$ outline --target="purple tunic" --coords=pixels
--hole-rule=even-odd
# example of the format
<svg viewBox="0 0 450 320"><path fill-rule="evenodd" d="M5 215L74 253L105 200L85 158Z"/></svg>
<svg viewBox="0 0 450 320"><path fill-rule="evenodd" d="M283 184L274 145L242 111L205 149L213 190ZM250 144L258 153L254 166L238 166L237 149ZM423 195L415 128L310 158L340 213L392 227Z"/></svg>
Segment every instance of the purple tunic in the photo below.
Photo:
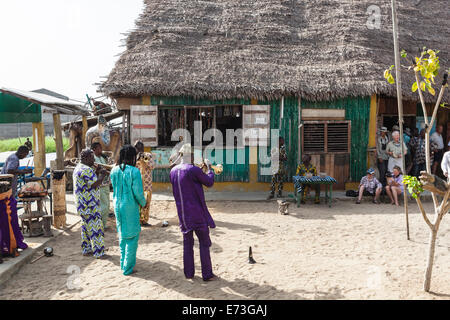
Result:
<svg viewBox="0 0 450 320"><path fill-rule="evenodd" d="M174 167L170 173L170 178L173 188L173 193L177 207L181 231L186 234L187 233L194 230L198 230L206 227L215 228L216 226L206 205L203 186L210 187L214 186L214 174L211 170L208 174L204 174L200 168L191 164L181 164Z"/></svg>

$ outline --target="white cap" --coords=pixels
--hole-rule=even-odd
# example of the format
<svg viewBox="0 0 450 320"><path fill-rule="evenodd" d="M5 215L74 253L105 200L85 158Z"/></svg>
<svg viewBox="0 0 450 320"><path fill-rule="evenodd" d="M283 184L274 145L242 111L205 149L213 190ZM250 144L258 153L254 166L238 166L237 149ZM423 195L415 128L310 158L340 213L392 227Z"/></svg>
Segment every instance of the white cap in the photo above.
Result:
<svg viewBox="0 0 450 320"><path fill-rule="evenodd" d="M188 144L184 144L179 151L180 154L184 154L183 155L192 153L192 149L191 144L187 143Z"/></svg>

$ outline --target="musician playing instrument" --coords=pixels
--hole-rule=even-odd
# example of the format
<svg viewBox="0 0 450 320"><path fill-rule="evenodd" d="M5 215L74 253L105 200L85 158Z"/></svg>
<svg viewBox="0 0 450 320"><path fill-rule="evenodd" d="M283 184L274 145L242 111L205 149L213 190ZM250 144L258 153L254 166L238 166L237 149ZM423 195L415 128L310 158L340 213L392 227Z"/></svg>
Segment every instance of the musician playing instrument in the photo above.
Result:
<svg viewBox="0 0 450 320"><path fill-rule="evenodd" d="M210 253L211 241L209 228L215 228L216 226L206 205L203 186L210 187L214 186L214 174L211 168L209 161L204 161L205 165L209 167L207 175L197 166L193 165L193 156L191 144L185 144L180 151L182 158L181 163L175 166L170 173L170 179L172 186L180 223L180 227L183 234L184 242L184 273L186 278L190 279L194 278L195 271L194 260L194 239L193 234L195 233L199 241L200 247L200 255L202 270L202 276L204 281L217 280L216 276L213 274Z"/></svg>
<svg viewBox="0 0 450 320"><path fill-rule="evenodd" d="M152 173L155 166L153 157L152 153L146 153L144 150L144 145L142 141L137 141L135 145L138 154L137 156L136 167L140 170L142 178L145 197L147 202L146 206L140 208L140 222L142 227L149 227L151 226L148 222L150 214L150 208L152 196Z"/></svg>
<svg viewBox="0 0 450 320"><path fill-rule="evenodd" d="M102 184L99 189L100 195L100 213L101 213L104 230L107 230L107 224L108 216L110 212L110 180L109 176L106 176ZM103 154L102 144L96 142L92 144L91 148L94 153L95 164L96 163L101 165L97 167L101 167L104 169L103 165L107 165L107 160Z"/></svg>
<svg viewBox="0 0 450 320"><path fill-rule="evenodd" d="M99 188L102 184L106 174L105 170L99 168L96 170L93 169L95 161L93 150L86 149L81 152L81 162L77 164L73 174L73 182L77 213L81 216L82 222L81 228L82 250L84 256L92 255L99 260L105 257L104 232L99 206L100 195L99 194Z"/></svg>

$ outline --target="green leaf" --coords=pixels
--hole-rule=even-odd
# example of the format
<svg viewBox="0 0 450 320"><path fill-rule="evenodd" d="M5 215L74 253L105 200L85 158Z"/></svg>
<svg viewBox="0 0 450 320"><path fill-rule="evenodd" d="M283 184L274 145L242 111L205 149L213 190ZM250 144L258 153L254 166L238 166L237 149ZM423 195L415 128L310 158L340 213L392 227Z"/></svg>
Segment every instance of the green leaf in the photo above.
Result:
<svg viewBox="0 0 450 320"><path fill-rule="evenodd" d="M420 84L420 88L423 92L424 90L425 92L426 86L425 82L421 81Z"/></svg>
<svg viewBox="0 0 450 320"><path fill-rule="evenodd" d="M401 52L401 57L406 58L407 56L407 54L405 50L403 49Z"/></svg>
<svg viewBox="0 0 450 320"><path fill-rule="evenodd" d="M422 78L423 77L425 77L427 72L426 68L422 68L421 71Z"/></svg>
<svg viewBox="0 0 450 320"><path fill-rule="evenodd" d="M435 91L431 86L429 87L428 88L429 93L433 95L434 97L435 95Z"/></svg>
<svg viewBox="0 0 450 320"><path fill-rule="evenodd" d="M390 84L394 84L395 82L395 80L393 76L391 75L393 74L390 74L387 80Z"/></svg>
<svg viewBox="0 0 450 320"><path fill-rule="evenodd" d="M412 92L416 92L418 90L418 86L417 82L413 82L415 83L412 85Z"/></svg>

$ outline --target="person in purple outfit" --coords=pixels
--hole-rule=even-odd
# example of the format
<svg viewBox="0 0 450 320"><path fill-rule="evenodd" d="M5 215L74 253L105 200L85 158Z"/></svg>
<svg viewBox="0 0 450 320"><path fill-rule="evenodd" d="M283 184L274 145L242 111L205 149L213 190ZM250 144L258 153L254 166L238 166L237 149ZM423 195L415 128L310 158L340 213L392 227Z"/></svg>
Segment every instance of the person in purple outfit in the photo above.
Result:
<svg viewBox="0 0 450 320"><path fill-rule="evenodd" d="M210 163L206 164L209 170L206 175L201 169L193 164L193 156L192 149L190 144L186 144L181 148L179 152L181 156L180 163L173 167L170 173L170 179L173 189L173 193L177 207L181 230L184 240L184 272L187 279L193 279L195 274L194 257L194 239L193 235L195 232L200 244L200 253L203 281L209 281L215 280L218 278L213 274L210 253L211 241L209 228L216 228L215 223L206 205L203 186L210 187L214 186L214 175Z"/></svg>
<svg viewBox="0 0 450 320"><path fill-rule="evenodd" d="M13 191L11 190L8 192L0 194L0 255L16 257L19 255L18 249L26 250L28 246L25 242L19 224L17 212L17 201L13 195Z"/></svg>

